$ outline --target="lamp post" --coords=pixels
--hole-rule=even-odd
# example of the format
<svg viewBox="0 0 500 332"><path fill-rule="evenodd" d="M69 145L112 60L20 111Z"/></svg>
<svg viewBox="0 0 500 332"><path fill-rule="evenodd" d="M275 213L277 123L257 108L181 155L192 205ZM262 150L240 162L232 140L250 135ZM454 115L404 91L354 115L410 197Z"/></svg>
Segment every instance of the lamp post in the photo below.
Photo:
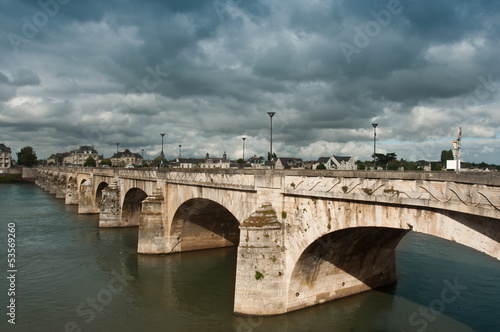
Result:
<svg viewBox="0 0 500 332"><path fill-rule="evenodd" d="M267 113L270 117L270 158L271 162L273 158L272 145L272 119L275 114L275 112L267 112Z"/></svg>
<svg viewBox="0 0 500 332"><path fill-rule="evenodd" d="M453 140L452 143L454 147L454 153L456 165L456 173L458 174L460 171L460 156L461 138L461 126L459 129L458 136L457 140Z"/></svg>
<svg viewBox="0 0 500 332"><path fill-rule="evenodd" d="M246 137L242 137L243 143L243 162L245 159L245 143Z"/></svg>
<svg viewBox="0 0 500 332"><path fill-rule="evenodd" d="M163 146L163 142L165 133L161 132L163 133L160 133L160 134L162 138L162 143L161 158L161 165L163 166L164 153Z"/></svg>
<svg viewBox="0 0 500 332"><path fill-rule="evenodd" d="M379 125L376 123L372 123L372 124L374 131L374 152L373 156L374 168L375 168L376 149L376 127Z"/></svg>
<svg viewBox="0 0 500 332"><path fill-rule="evenodd" d="M182 145L179 145L179 162L181 158L181 149Z"/></svg>

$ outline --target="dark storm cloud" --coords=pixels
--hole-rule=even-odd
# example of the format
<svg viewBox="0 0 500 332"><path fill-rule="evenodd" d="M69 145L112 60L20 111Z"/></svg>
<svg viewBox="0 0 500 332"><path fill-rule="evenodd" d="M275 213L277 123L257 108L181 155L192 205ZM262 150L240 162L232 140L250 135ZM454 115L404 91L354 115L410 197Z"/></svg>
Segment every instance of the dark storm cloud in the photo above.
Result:
<svg viewBox="0 0 500 332"><path fill-rule="evenodd" d="M182 143L187 156L219 147L235 153L240 147L240 136L246 134L249 153L264 155L267 150L269 111L277 112L273 123L278 151L310 158L341 152L365 158L371 155L371 121L380 122L380 147L388 137L402 143L399 153L424 154L407 142L450 139L460 124L471 137L496 138L500 121L494 110L499 98L499 4L494 1L398 1L394 0L358 1L245 1L239 0L191 1L115 1L61 2L55 11L36 27L36 33L26 36L27 26L48 12L36 1L7 1L0 17L0 26L5 33L0 44L5 51L0 54L0 142L8 136L19 148L30 132L41 131L47 136L39 139L43 156L73 145L93 143L104 153L111 153L116 142L154 154L159 148L159 132L166 131L166 141L175 146ZM498 143L493 139L484 151L498 148ZM9 33L24 39L14 46ZM444 145L435 143L436 155ZM388 148L399 147L392 141Z"/></svg>

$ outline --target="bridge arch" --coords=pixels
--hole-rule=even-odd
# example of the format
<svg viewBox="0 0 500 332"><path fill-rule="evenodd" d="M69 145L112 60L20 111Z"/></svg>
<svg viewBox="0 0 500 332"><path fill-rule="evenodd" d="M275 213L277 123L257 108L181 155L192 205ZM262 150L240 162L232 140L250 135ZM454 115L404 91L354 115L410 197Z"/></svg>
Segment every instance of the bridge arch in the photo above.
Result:
<svg viewBox="0 0 500 332"><path fill-rule="evenodd" d="M290 311L336 299L396 282L395 250L400 241L409 231L413 231L441 238L464 245L487 254L500 260L500 223L491 218L450 211L378 204L326 201L317 202L317 210L307 216L298 214L302 227L314 222L309 218L322 216L324 226L303 233L299 232L297 237L289 239L289 248L293 248L292 243L299 243L299 250L291 253L293 262L289 268L287 299L288 303L286 311Z"/></svg>
<svg viewBox="0 0 500 332"><path fill-rule="evenodd" d="M138 188L131 188L126 193L123 201L122 210L122 219L124 226L138 226L140 218L141 206L142 201L148 197L148 195L142 189Z"/></svg>
<svg viewBox="0 0 500 332"><path fill-rule="evenodd" d="M226 208L217 202L203 198L193 198L187 200L178 207L173 217L170 229L170 237L178 241L172 249L174 251L185 251L206 249L233 246L238 245L240 236L239 223L235 216Z"/></svg>
<svg viewBox="0 0 500 332"><path fill-rule="evenodd" d="M295 264L289 281L288 296L289 310L304 307L347 296L392 283L396 280L395 257L395 250L400 241L410 230L379 227L357 227L338 230L327 234L316 240L305 249Z"/></svg>
<svg viewBox="0 0 500 332"><path fill-rule="evenodd" d="M104 189L109 186L108 183L103 181L98 186L96 190L95 199L95 205L99 210L101 205L102 193L103 189Z"/></svg>

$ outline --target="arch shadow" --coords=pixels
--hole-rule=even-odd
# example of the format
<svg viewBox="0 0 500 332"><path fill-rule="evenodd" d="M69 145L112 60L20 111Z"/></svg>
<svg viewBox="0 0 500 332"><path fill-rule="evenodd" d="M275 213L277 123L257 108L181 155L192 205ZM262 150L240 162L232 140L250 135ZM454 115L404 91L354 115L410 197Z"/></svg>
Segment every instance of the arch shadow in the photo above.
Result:
<svg viewBox="0 0 500 332"><path fill-rule="evenodd" d="M238 220L228 209L216 202L206 199L195 198L184 202L177 210L173 218L170 232L171 238L177 238L179 242L179 247L177 251L186 251L207 249L232 246L237 246L239 242L240 233Z"/></svg>
<svg viewBox="0 0 500 332"><path fill-rule="evenodd" d="M139 226L140 216L142 201L149 196L141 189L137 188L131 188L126 194L123 202L122 209L122 221L124 226Z"/></svg>
<svg viewBox="0 0 500 332"><path fill-rule="evenodd" d="M381 227L356 227L339 230L329 233L316 240L305 249L297 261L292 272L289 284L288 300L292 305L292 310L356 294L370 289L382 287L396 282L396 261L395 250L400 240L411 230Z"/></svg>
<svg viewBox="0 0 500 332"><path fill-rule="evenodd" d="M108 187L108 183L106 182L101 182L98 186L96 190L95 199L95 205L99 210L101 206L102 194L103 189L107 188Z"/></svg>

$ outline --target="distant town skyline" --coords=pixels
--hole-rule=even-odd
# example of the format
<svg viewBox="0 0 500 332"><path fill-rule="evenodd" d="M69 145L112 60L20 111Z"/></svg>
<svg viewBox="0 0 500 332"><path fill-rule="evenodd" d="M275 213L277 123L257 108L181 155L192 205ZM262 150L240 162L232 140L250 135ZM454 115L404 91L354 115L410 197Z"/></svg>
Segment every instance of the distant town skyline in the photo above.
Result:
<svg viewBox="0 0 500 332"><path fill-rule="evenodd" d="M67 152L83 145L95 146L99 153L109 157L116 152L118 141L120 151L127 149L152 160L160 154L162 138L159 133L164 132L164 153L168 160L178 157L181 144L183 157L200 157L206 154L221 157L225 151L231 160L242 157L242 138L246 136L245 157L266 156L269 149L269 112L277 112L273 118L273 152L280 156L314 160L321 156L344 155L360 160L370 160L373 152L373 123L377 123L377 153L395 152L399 160L439 160L441 151L453 149L451 141L457 138L458 128L462 127L461 160L500 164L500 65L498 61L500 53L500 2L484 0L433 1L429 0L319 1L292 0L284 2L267 0L163 1L30 1L9 1L2 3L0 52L0 142L11 148L13 158L23 146L32 146L41 160L56 152Z"/></svg>

